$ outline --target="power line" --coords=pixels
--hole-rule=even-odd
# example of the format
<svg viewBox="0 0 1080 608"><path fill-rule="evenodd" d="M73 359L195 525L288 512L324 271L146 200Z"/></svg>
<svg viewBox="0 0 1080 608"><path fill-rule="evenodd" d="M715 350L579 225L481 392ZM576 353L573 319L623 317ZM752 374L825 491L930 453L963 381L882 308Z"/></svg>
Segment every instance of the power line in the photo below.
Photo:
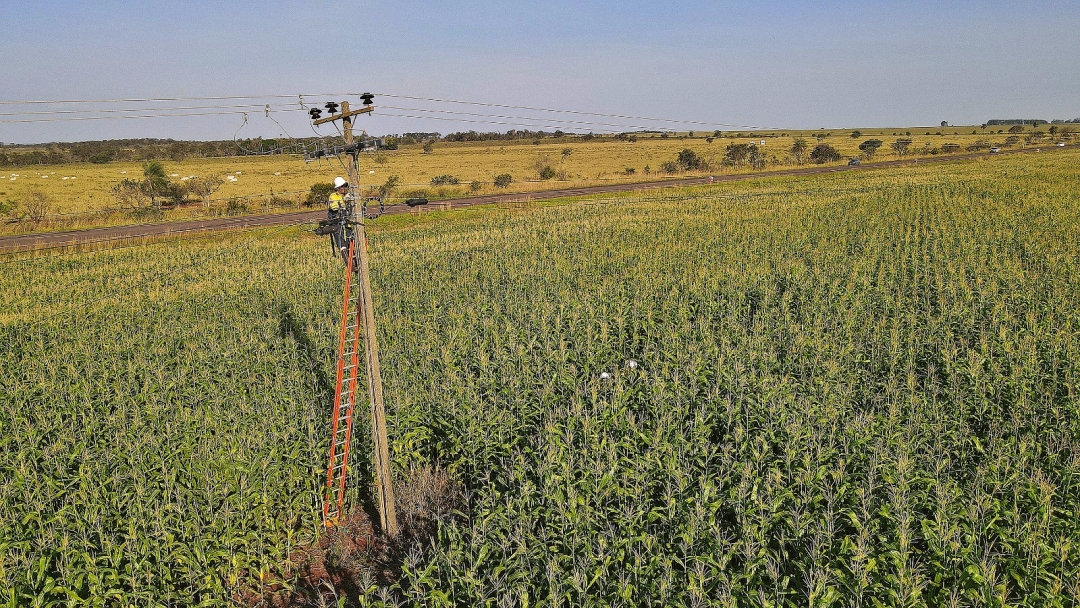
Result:
<svg viewBox="0 0 1080 608"><path fill-rule="evenodd" d="M232 105L207 105L185 106L130 108L103 108L64 110L47 110L16 112L0 112L0 116L40 116L101 113L155 112L164 111L177 111L219 109L263 109L266 104L236 104ZM294 110L300 108L284 108Z"/></svg>
<svg viewBox="0 0 1080 608"><path fill-rule="evenodd" d="M0 120L0 124L35 123L73 121L96 120L123 119L158 118L175 117L208 116L220 116L242 114L243 112L238 110L222 112L201 112L169 114L153 114L131 115L107 116L91 116L83 117L77 116L58 118L26 119L10 119Z"/></svg>
<svg viewBox="0 0 1080 608"><path fill-rule="evenodd" d="M750 129L776 129L772 127L767 127L717 122L708 122L615 114L600 113L574 110L556 109L514 105L434 98L430 98L384 93L378 93L377 96L422 101L480 106L557 113L563 113L602 117L652 121L679 124L689 124L705 126L717 126L734 127Z"/></svg>
<svg viewBox="0 0 1080 608"><path fill-rule="evenodd" d="M460 112L449 110L439 110L416 108L403 107L380 105L379 109L383 108L404 111L414 111L428 113L437 113L455 115L478 117L510 119L525 120L547 120L547 119L535 117L515 116L496 114L490 114L466 112ZM559 124L574 124L591 125L609 127L616 127L624 129L649 129L654 127L638 125L627 125L621 124L574 120L567 119L565 120L558 120Z"/></svg>
<svg viewBox="0 0 1080 608"><path fill-rule="evenodd" d="M380 113L380 116L385 116L407 118L429 120L437 120L451 122L459 122L479 124L489 124L509 126L538 128L543 129L560 129L564 128L569 129L584 130L579 127L570 127L563 124L556 125L542 124L529 124L516 122L496 121L477 120L461 118L455 118L432 116L425 116L404 114ZM608 133L619 133L620 131L609 129L594 129L597 131Z"/></svg>
<svg viewBox="0 0 1080 608"><path fill-rule="evenodd" d="M14 100L0 101L0 105L45 104L71 104L94 103L127 103L150 102L195 101L210 101L256 99L302 98L307 96L314 97L326 97L348 95L356 95L348 93L329 93L311 94L303 93L301 94L252 95L236 96L192 96L148 98L134 98L83 100Z"/></svg>
<svg viewBox="0 0 1080 608"><path fill-rule="evenodd" d="M557 113L598 117L712 127L731 127L751 129L774 129L774 127L728 123L617 114L505 104L380 93L379 96L392 98L496 108L527 110L536 112ZM317 94L277 94L259 95L158 97L80 100L76 99L56 100L14 100L0 101L0 106L15 105L101 104L112 103L149 103L187 101L216 101L274 99L296 99L300 106L304 97L334 97L359 95L359 93L319 93ZM157 110L168 111L175 108L151 108L145 110L135 109L71 110L63 111L59 110L51 111L58 114L79 112L86 113L97 111L104 112L147 111ZM55 120L2 120L0 123L27 122L51 122ZM212 114L169 114L173 116L192 116ZM430 111L450 113L449 111L411 109L407 111ZM512 117L524 120L544 120L540 118ZM209 106L215 109L219 107L226 108L235 106ZM140 118L158 117L143 114ZM629 128L647 128L634 125ZM15 115L14 112L0 115ZM190 109L203 109L198 106ZM86 119L103 119L95 117ZM288 108L294 110L303 108Z"/></svg>

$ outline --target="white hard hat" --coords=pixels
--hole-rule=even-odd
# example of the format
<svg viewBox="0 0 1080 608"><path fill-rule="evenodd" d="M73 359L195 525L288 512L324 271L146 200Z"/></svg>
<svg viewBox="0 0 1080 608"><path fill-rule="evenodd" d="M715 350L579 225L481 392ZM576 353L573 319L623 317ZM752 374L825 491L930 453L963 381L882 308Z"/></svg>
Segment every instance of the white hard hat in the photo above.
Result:
<svg viewBox="0 0 1080 608"><path fill-rule="evenodd" d="M348 185L348 182L344 178L340 177L336 177L334 180L333 185L335 189Z"/></svg>

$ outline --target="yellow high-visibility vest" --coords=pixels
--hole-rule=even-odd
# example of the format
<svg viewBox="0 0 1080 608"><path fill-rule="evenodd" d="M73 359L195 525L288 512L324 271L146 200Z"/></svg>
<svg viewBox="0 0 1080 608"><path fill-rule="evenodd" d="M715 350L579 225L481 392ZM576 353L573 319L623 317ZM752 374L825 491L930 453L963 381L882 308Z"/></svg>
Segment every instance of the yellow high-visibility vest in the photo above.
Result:
<svg viewBox="0 0 1080 608"><path fill-rule="evenodd" d="M328 198L328 209L332 211L339 211L345 209L345 203L343 195L333 191Z"/></svg>

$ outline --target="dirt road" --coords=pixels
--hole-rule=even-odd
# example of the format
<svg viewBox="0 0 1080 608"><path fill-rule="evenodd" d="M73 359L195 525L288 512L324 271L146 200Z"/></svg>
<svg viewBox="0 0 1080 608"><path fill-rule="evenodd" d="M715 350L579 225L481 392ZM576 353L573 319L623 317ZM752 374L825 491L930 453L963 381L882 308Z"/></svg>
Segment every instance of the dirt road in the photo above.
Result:
<svg viewBox="0 0 1080 608"><path fill-rule="evenodd" d="M964 160L982 157L1057 151L1080 147L1073 145L1062 148L1054 146L1005 151L997 154L984 153L955 155L885 161L854 166L819 166L777 171L675 179L660 181L605 185L550 190L525 193L492 195L434 201L425 207L410 208L402 204L388 206L384 213L391 214L411 212L418 210L442 210L473 206L534 200L544 200L576 196L728 182L773 177L811 175L847 171L863 171L912 165ZM164 238L207 232L313 222L325 217L325 210L301 212L120 226L0 237L0 253L6 253L152 238Z"/></svg>

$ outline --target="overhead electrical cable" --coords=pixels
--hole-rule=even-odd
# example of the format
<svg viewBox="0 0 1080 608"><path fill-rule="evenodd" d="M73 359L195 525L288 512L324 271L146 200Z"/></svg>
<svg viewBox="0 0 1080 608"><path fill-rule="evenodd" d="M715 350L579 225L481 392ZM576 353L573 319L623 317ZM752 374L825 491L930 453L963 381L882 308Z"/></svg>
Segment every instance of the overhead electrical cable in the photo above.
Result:
<svg viewBox="0 0 1080 608"><path fill-rule="evenodd" d="M86 99L76 100L0 100L0 105L45 104L111 103L161 102L184 101L211 101L257 99L271 99L309 97L330 97L355 95L350 93L331 93L305 94L290 94L226 96L194 96L172 97L144 98L98 99L90 100Z"/></svg>
<svg viewBox="0 0 1080 608"><path fill-rule="evenodd" d="M438 110L380 105L379 109L389 109L403 111L411 111L429 113L435 113L476 117L510 119L537 121L538 120L552 120L548 118L504 115L498 114L490 114L467 112L461 112L449 110ZM620 128L625 129L635 129L646 130L656 128L654 127L639 125L628 125L613 123L607 123L566 119L557 121L561 124L578 124Z"/></svg>
<svg viewBox="0 0 1080 608"><path fill-rule="evenodd" d="M215 109L238 109L242 110L263 109L266 104L236 104L234 105L208 105L153 107L129 108L103 108L64 110L43 110L20 112L0 112L0 116L41 116L79 114L146 112L179 111ZM296 110L302 108L283 108L289 110Z"/></svg>
<svg viewBox="0 0 1080 608"><path fill-rule="evenodd" d="M155 114L127 115L105 116L76 116L57 118L25 119L8 119L0 120L1 124L26 123L33 123L94 120L127 119L156 118L181 117L204 116L224 116L242 114L243 112L239 110L233 110L222 112L205 112L183 113Z"/></svg>
<svg viewBox="0 0 1080 608"><path fill-rule="evenodd" d="M601 117L651 121L678 124L690 124L704 126L719 126L752 129L776 129L772 127L768 127L718 122L709 122L616 114L560 109L556 109L494 103L420 97L385 93L377 93L376 96L439 103L451 103L456 104L503 108L555 113L563 113Z"/></svg>
<svg viewBox="0 0 1080 608"><path fill-rule="evenodd" d="M674 125L694 125L698 126L755 129L777 129L773 127L742 124L609 113L485 102L381 93L382 97L439 103L522 110L536 112L555 113L616 119L664 123ZM328 93L308 94L293 94L242 95L228 96L185 96L105 99L21 100L0 100L0 106L23 105L95 104L148 103L187 101L217 101L283 99L296 99L299 107L290 109L303 109L304 98L354 96L360 93ZM137 109L104 109L100 110L55 110L56 113L75 113L144 111ZM45 120L3 120L2 123L23 122L48 122ZM181 108L152 108L145 111L158 110L167 111ZM412 109L411 111L439 111ZM634 124L631 128L645 128ZM225 108L238 106L211 106ZM13 112L0 115L15 115ZM157 116L144 115L139 118ZM96 117L91 119L101 119L105 117ZM531 120L542 120L535 117Z"/></svg>
<svg viewBox="0 0 1080 608"><path fill-rule="evenodd" d="M380 112L379 116L385 116L429 120L437 120L451 122L459 122L481 124L490 124L521 127L545 129L556 129L585 130L580 127L572 127L565 125L537 124L523 123L517 122L478 120L461 118L457 118L388 113ZM609 129L594 129L597 131L608 133L620 133L621 131Z"/></svg>

